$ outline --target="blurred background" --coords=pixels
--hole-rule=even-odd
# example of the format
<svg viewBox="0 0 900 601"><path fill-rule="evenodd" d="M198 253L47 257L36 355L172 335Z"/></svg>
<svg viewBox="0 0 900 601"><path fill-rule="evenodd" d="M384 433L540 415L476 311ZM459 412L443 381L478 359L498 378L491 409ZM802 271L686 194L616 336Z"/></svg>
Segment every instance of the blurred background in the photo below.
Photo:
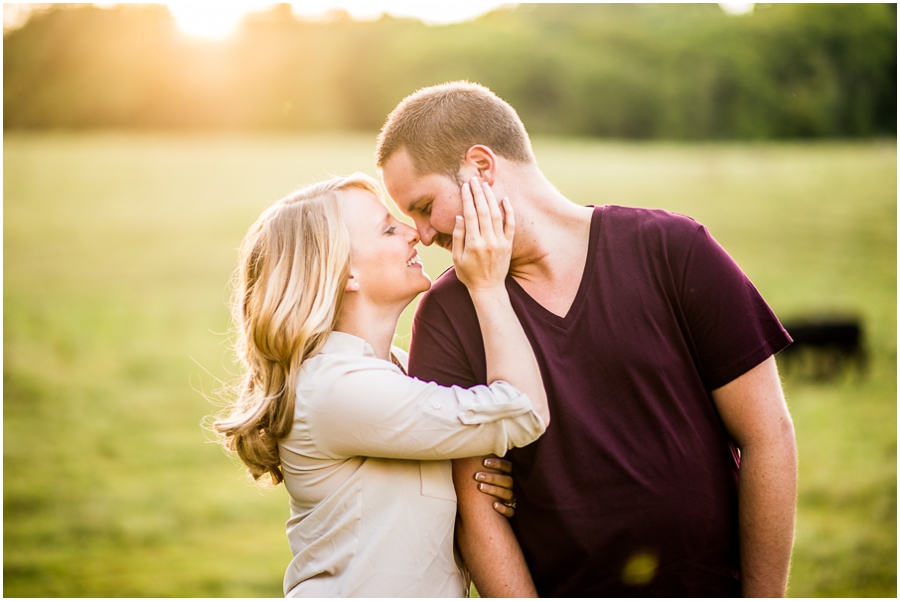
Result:
<svg viewBox="0 0 900 601"><path fill-rule="evenodd" d="M790 595L896 597L896 444L897 16L895 4L600 4L399 3L375 2L100 4L3 4L4 596L278 596L290 554L283 528L288 514L286 491L256 488L200 424L218 411L237 372L229 351L228 284L243 233L268 204L301 185L357 170L374 175L374 137L388 113L404 96L423 86L461 78L486 84L517 109L533 138L538 163L551 181L574 203L652 206L690 215L703 222L740 264L798 340L793 352L779 357L800 449L800 493ZM444 250L423 249L427 271L435 278L451 262ZM396 344L408 346L411 307L401 320Z"/></svg>

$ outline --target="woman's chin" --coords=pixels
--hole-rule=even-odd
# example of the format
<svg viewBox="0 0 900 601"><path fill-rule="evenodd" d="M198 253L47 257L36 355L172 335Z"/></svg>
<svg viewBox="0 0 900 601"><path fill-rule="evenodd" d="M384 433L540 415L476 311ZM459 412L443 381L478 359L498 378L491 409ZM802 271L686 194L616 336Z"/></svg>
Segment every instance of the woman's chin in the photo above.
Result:
<svg viewBox="0 0 900 601"><path fill-rule="evenodd" d="M412 302L421 294L428 291L431 287L432 283L429 277L425 275L422 281L416 287L412 293L408 298L407 305Z"/></svg>

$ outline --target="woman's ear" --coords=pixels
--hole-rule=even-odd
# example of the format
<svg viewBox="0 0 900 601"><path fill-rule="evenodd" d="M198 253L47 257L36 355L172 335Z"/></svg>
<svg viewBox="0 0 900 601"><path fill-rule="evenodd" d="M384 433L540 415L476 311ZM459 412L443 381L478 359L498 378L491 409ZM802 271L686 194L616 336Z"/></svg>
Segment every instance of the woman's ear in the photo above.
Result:
<svg viewBox="0 0 900 601"><path fill-rule="evenodd" d="M496 156L492 150L487 146L478 144L471 147L467 150L464 160L464 165L470 173L476 174L480 181L493 185L496 176L497 160Z"/></svg>
<svg viewBox="0 0 900 601"><path fill-rule="evenodd" d="M345 292L355 292L359 291L360 287L359 281L352 275L350 275L345 286Z"/></svg>

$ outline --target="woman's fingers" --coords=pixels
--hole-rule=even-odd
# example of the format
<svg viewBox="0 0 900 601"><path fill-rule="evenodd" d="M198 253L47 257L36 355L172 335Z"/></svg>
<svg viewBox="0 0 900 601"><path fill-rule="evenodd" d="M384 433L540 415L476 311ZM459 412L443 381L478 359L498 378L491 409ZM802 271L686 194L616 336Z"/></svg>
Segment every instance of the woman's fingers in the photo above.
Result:
<svg viewBox="0 0 900 601"><path fill-rule="evenodd" d="M489 186L483 185L473 178L472 182L465 183L461 186L462 214L454 225L453 242L453 257L458 278L471 290L501 286L508 272L511 246L509 240L503 233L502 213Z"/></svg>
<svg viewBox="0 0 900 601"><path fill-rule="evenodd" d="M504 197L501 201L504 217L505 219L503 225L503 234L508 241L512 242L514 236L516 223L515 222L515 215L511 204L508 198Z"/></svg>
<svg viewBox="0 0 900 601"><path fill-rule="evenodd" d="M462 216L456 216L455 221L454 229L452 233L452 243L451 250L452 258L455 264L459 264L462 258L463 251L466 232L465 222Z"/></svg>
<svg viewBox="0 0 900 601"><path fill-rule="evenodd" d="M512 503L514 496L513 492L509 489L484 483L480 483L478 486L480 491L484 493L495 497L506 503Z"/></svg>
<svg viewBox="0 0 900 601"><path fill-rule="evenodd" d="M483 182L482 186L487 203L491 219L491 225L493 234L499 239L503 239L504 235L503 219L499 205L491 187L487 182Z"/></svg>
<svg viewBox="0 0 900 601"><path fill-rule="evenodd" d="M513 478L509 475L490 472L476 472L475 477L476 481L500 487L511 490L513 485Z"/></svg>
<svg viewBox="0 0 900 601"><path fill-rule="evenodd" d="M491 211L486 196L484 187L478 182L477 178L472 178L471 186L475 207L479 222L479 232L483 238L490 239L494 232L491 217Z"/></svg>
<svg viewBox="0 0 900 601"><path fill-rule="evenodd" d="M467 183L462 186L461 190L463 203L463 216L465 223L465 242L467 246L473 242L473 237L480 233L479 222L471 185Z"/></svg>
<svg viewBox="0 0 900 601"><path fill-rule="evenodd" d="M492 504L494 510L508 518L512 518L515 513L516 500L512 491L513 481L510 475L512 471L512 462L495 456L490 456L483 459L483 466L489 470L496 470L501 473L492 471L475 473L475 478L479 483L479 490L499 499Z"/></svg>
<svg viewBox="0 0 900 601"><path fill-rule="evenodd" d="M514 507L508 506L502 503L498 502L493 502L493 509L499 513L507 518L511 518L515 515L515 511Z"/></svg>
<svg viewBox="0 0 900 601"><path fill-rule="evenodd" d="M467 243L472 242L472 236L477 235L484 239L493 240L492 236L511 240L514 229L514 223L510 228L504 219L504 213L511 214L511 208L507 199L503 199L505 209L501 210L500 202L497 201L492 189L487 182L479 183L476 177L469 183L464 183L462 187L463 211L466 222Z"/></svg>
<svg viewBox="0 0 900 601"><path fill-rule="evenodd" d="M506 474L512 474L513 463L508 460L492 455L484 458L483 461L483 466L488 469L492 469L497 470Z"/></svg>

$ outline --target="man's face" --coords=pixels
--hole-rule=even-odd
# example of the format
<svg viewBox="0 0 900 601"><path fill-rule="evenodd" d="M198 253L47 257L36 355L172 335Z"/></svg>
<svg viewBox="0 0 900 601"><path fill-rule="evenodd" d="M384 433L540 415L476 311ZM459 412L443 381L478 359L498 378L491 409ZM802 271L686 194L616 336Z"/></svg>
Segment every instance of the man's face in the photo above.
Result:
<svg viewBox="0 0 900 601"><path fill-rule="evenodd" d="M411 158L405 148L399 148L385 163L382 170L383 180L388 193L402 212L413 219L421 241L425 246L435 243L449 250L451 246L455 217L462 214L462 201L460 187L453 179L441 174L416 175Z"/></svg>

